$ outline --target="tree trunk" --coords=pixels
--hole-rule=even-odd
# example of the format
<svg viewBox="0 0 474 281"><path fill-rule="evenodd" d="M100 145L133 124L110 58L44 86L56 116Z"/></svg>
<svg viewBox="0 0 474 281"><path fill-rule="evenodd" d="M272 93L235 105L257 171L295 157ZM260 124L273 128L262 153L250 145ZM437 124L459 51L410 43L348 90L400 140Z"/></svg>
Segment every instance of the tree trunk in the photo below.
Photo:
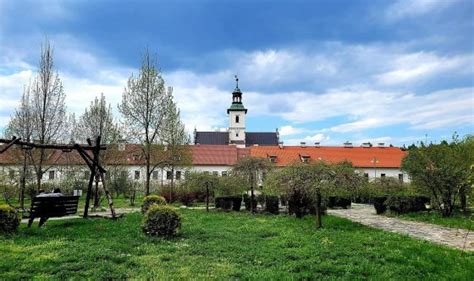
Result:
<svg viewBox="0 0 474 281"><path fill-rule="evenodd" d="M145 188L145 194L147 197L150 193L150 162L149 157L147 157L146 164L146 171Z"/></svg>
<svg viewBox="0 0 474 281"><path fill-rule="evenodd" d="M466 213L467 213L467 203L466 192L466 188L464 187L463 186L460 190L459 197L460 195L460 206L463 212Z"/></svg>
<svg viewBox="0 0 474 281"><path fill-rule="evenodd" d="M171 184L169 188L170 189L169 193L170 203L171 203L173 199L172 197L172 193L174 186L174 168L172 165L171 170Z"/></svg>
<svg viewBox="0 0 474 281"><path fill-rule="evenodd" d="M318 229L322 227L321 216L322 211L321 210L321 195L318 191L316 194L316 228Z"/></svg>
<svg viewBox="0 0 474 281"><path fill-rule="evenodd" d="M99 189L98 185L99 181L96 174L95 180L95 184L94 197L93 210L95 211L98 207L99 209Z"/></svg>
<svg viewBox="0 0 474 281"><path fill-rule="evenodd" d="M206 186L206 211L209 212L209 188L207 183Z"/></svg>
<svg viewBox="0 0 474 281"><path fill-rule="evenodd" d="M24 210L24 197L26 186L26 182L27 164L27 159L26 150L24 151L23 160L23 166L22 173L20 181L20 209Z"/></svg>
<svg viewBox="0 0 474 281"><path fill-rule="evenodd" d="M254 213L255 213L256 209L255 202L254 185L254 179L253 174L252 172L251 179L251 193L250 204L251 212Z"/></svg>

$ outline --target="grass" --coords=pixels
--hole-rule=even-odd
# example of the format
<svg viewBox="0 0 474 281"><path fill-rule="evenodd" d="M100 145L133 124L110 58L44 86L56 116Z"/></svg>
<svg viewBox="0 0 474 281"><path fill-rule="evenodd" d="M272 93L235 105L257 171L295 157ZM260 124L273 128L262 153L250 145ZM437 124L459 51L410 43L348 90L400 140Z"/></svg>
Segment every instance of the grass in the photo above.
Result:
<svg viewBox="0 0 474 281"><path fill-rule="evenodd" d="M179 237L169 240L147 237L140 230L142 215L138 213L129 214L120 220L114 221L102 219L76 219L64 221L49 221L44 228L37 228L36 224L29 230L23 223L18 233L7 236L0 236L0 279L122 279L126 278L141 279L212 279L216 280L239 279L269 280L316 279L352 279L457 280L474 280L474 253L463 252L405 236L373 229L336 217L324 216L324 229L315 230L312 216L301 220L288 216L252 215L246 212L228 213L214 211L207 213L201 210L180 210L183 217L183 226Z"/></svg>
<svg viewBox="0 0 474 281"><path fill-rule="evenodd" d="M439 212L435 211L424 211L422 212L417 212L405 214L397 215L389 215L399 218L408 220L417 221L435 224L449 227L454 228L462 228L467 229L474 230L474 213L472 212L465 214L459 211L453 213L451 217L443 217Z"/></svg>

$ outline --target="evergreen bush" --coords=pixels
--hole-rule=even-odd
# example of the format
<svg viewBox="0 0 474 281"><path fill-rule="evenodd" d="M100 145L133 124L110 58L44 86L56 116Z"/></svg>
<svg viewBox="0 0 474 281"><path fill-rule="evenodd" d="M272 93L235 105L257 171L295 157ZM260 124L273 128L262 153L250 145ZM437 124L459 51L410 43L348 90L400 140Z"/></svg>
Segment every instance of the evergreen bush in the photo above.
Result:
<svg viewBox="0 0 474 281"><path fill-rule="evenodd" d="M179 230L181 226L181 217L174 207L168 206L156 205L152 205L145 214L142 228L144 233L151 236L157 236L168 237L175 236Z"/></svg>
<svg viewBox="0 0 474 281"><path fill-rule="evenodd" d="M164 197L157 195L149 195L144 197L142 207L141 205L141 210L144 215L147 211L153 204L158 205L164 205L166 204L166 200Z"/></svg>
<svg viewBox="0 0 474 281"><path fill-rule="evenodd" d="M16 210L12 207L8 205L4 204L0 206L0 233L6 233L13 232L17 230L20 222L20 219Z"/></svg>

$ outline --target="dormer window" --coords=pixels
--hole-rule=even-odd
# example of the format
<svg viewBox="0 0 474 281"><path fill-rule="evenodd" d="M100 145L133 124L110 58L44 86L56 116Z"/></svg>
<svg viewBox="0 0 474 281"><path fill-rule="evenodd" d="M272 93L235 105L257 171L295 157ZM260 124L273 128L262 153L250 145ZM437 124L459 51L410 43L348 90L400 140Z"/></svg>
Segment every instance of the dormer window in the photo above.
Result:
<svg viewBox="0 0 474 281"><path fill-rule="evenodd" d="M310 159L310 155L304 154L300 154L300 158L303 163L309 163Z"/></svg>
<svg viewBox="0 0 474 281"><path fill-rule="evenodd" d="M277 156L275 155L268 155L268 158L271 163L276 163L277 161Z"/></svg>

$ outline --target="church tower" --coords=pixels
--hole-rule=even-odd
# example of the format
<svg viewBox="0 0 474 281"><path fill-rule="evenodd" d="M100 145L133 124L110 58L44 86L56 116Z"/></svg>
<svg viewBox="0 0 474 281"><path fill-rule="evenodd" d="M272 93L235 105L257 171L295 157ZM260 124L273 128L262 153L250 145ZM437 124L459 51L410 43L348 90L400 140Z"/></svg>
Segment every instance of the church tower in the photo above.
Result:
<svg viewBox="0 0 474 281"><path fill-rule="evenodd" d="M247 109L243 106L242 101L242 93L239 88L238 83L238 78L239 77L235 76L236 80L236 86L232 94L232 103L230 107L227 111L229 118L229 130L228 128L229 136L229 143L232 144L242 145L245 146L245 142L246 138L245 133L245 124Z"/></svg>

